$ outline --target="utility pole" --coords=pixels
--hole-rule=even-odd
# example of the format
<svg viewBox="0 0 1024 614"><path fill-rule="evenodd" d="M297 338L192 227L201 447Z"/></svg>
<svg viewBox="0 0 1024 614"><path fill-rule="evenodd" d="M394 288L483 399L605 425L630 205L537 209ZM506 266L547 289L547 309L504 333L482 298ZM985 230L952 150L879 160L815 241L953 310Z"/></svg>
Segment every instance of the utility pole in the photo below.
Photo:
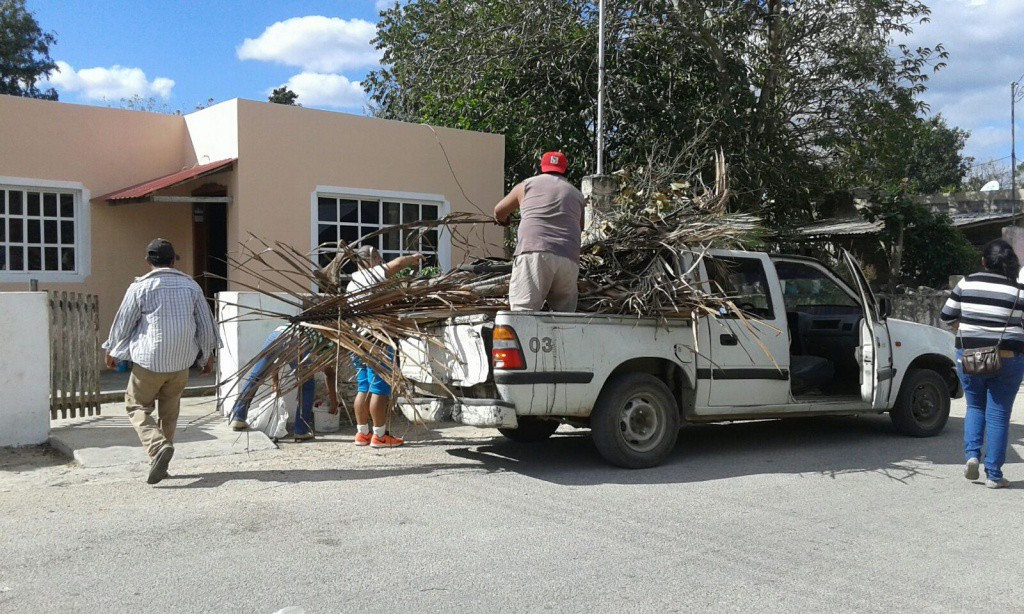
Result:
<svg viewBox="0 0 1024 614"><path fill-rule="evenodd" d="M1016 166L1015 143L1015 103L1017 99L1017 89L1019 85L1016 81L1011 83L1011 203L1015 224L1019 223L1016 218L1017 214L1017 207L1018 195L1016 183Z"/></svg>
<svg viewBox="0 0 1024 614"><path fill-rule="evenodd" d="M603 158L604 150L604 85L605 69L604 60L605 0L599 0L598 81L596 139L596 174L584 177L580 188L588 203L584 211L585 219L584 238L586 241L603 239L603 231L600 230L601 222L607 212L613 205L619 190L618 177L604 174Z"/></svg>
<svg viewBox="0 0 1024 614"><path fill-rule="evenodd" d="M598 81L597 104L597 119L596 134L597 140L596 163L596 175L603 175L603 149L604 151L603 126L604 86L604 77L605 73L604 62L604 14L605 4L604 0L599 0L599 37L598 60Z"/></svg>

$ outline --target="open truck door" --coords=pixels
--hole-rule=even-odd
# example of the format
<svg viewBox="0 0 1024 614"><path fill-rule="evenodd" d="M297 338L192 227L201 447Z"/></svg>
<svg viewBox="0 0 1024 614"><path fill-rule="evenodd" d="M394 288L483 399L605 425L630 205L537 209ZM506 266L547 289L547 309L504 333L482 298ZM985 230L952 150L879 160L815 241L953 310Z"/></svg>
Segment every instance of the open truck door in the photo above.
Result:
<svg viewBox="0 0 1024 614"><path fill-rule="evenodd" d="M895 373L893 366L889 332L878 303L860 267L850 253L844 249L841 256L849 270L861 300L863 316L860 325L858 360L860 367L861 398L866 403L870 403L873 409L882 410L887 408L892 383Z"/></svg>

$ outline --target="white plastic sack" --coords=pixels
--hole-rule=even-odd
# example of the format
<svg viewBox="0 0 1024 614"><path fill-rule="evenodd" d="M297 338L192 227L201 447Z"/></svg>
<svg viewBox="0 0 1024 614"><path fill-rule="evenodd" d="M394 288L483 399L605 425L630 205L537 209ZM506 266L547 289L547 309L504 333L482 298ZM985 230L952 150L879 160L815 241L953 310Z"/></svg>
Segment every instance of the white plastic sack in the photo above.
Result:
<svg viewBox="0 0 1024 614"><path fill-rule="evenodd" d="M280 439L286 435L289 416L287 404L281 397L274 395L265 399L248 412L248 421L250 429L263 432L272 440Z"/></svg>

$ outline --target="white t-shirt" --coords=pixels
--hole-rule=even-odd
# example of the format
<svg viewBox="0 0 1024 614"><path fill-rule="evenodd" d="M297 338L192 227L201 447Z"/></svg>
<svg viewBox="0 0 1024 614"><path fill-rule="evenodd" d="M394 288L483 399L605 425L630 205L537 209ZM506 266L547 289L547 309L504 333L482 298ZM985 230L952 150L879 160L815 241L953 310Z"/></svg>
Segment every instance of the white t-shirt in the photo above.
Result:
<svg viewBox="0 0 1024 614"><path fill-rule="evenodd" d="M350 294L364 290L383 281L387 278L387 270L386 265L382 264L369 268L359 269L351 275L351 280L347 287L347 292Z"/></svg>

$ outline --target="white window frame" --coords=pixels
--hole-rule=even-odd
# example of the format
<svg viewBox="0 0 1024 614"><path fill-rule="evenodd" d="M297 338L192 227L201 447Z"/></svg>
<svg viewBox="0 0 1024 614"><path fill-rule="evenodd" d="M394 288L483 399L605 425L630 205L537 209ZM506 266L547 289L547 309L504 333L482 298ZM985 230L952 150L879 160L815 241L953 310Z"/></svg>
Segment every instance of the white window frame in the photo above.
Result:
<svg viewBox="0 0 1024 614"><path fill-rule="evenodd" d="M310 231L311 249L315 249L319 244L319 221L318 198L323 197L329 198L372 199L378 199L382 201L396 201L413 204L438 206L438 219L442 218L450 214L450 203L443 195L392 191L374 190L318 185L310 197L310 208L311 218ZM451 236L446 227L438 227L438 237L437 256L438 264L443 272L451 269Z"/></svg>
<svg viewBox="0 0 1024 614"><path fill-rule="evenodd" d="M12 189L29 191L33 189L56 191L73 194L75 233L74 245L76 261L75 272L55 271L20 271L0 270L0 283L26 283L33 279L43 283L82 283L91 273L91 216L90 191L80 182L57 181L19 177L10 177L0 176L0 189ZM22 207L28 207L25 202ZM23 232L27 233L27 227Z"/></svg>

